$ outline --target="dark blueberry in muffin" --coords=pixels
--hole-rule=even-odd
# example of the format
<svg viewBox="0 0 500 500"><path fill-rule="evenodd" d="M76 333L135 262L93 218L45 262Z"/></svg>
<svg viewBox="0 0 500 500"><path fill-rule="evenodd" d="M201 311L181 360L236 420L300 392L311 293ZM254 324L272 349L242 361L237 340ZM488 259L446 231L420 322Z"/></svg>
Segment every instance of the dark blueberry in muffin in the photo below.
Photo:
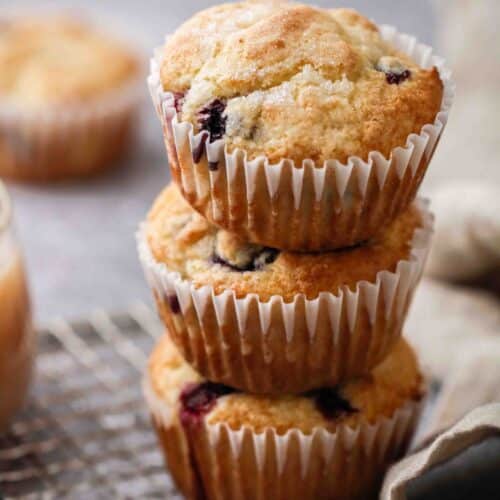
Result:
<svg viewBox="0 0 500 500"><path fill-rule="evenodd" d="M180 113L182 109L184 102L185 93L183 92L173 92L174 102L174 106L177 112Z"/></svg>
<svg viewBox="0 0 500 500"><path fill-rule="evenodd" d="M255 270L263 269L266 265L270 264L275 261L279 254L279 250L272 248L268 247L264 247L254 258L253 262L253 266Z"/></svg>
<svg viewBox="0 0 500 500"><path fill-rule="evenodd" d="M212 263L222 265L231 269L231 270L238 271L243 271L245 270L232 264L231 263L220 256L215 252L212 256Z"/></svg>
<svg viewBox="0 0 500 500"><path fill-rule="evenodd" d="M172 294L173 295L167 295L166 299L173 314L179 314L181 311L180 304L176 295Z"/></svg>
<svg viewBox="0 0 500 500"><path fill-rule="evenodd" d="M359 411L351 406L350 402L340 396L336 388L323 388L321 389L315 390L308 393L307 396L313 398L317 408L323 415L327 419L334 419L340 417L345 414L351 414Z"/></svg>
<svg viewBox="0 0 500 500"><path fill-rule="evenodd" d="M405 70L401 73L396 73L390 72L386 73L386 79L389 84L399 84L404 81L410 77L411 73L409 70Z"/></svg>
<svg viewBox="0 0 500 500"><path fill-rule="evenodd" d="M226 266L232 270L241 272L262 270L265 266L274 262L279 254L279 250L271 248L263 247L257 252L249 256L248 259L237 263L229 261L225 259L216 253L215 252L212 258L212 262L218 264Z"/></svg>
<svg viewBox="0 0 500 500"><path fill-rule="evenodd" d="M227 117L223 114L226 108L226 103L220 99L215 99L199 111L198 118L200 129L208 132L210 137L210 143L222 138L225 134Z"/></svg>
<svg viewBox="0 0 500 500"><path fill-rule="evenodd" d="M385 73L387 83L392 84L398 85L409 78L410 78L411 74L410 70L404 67L402 63L396 58L392 57L382 57L379 61L376 66L376 70Z"/></svg>
<svg viewBox="0 0 500 500"><path fill-rule="evenodd" d="M216 238L214 252L212 258L213 263L222 265L232 270L241 272L261 270L267 265L273 262L279 254L279 250L243 242L226 231L218 231Z"/></svg>
<svg viewBox="0 0 500 500"><path fill-rule="evenodd" d="M266 248L263 250L252 259L245 264L239 264L237 265L226 260L217 254L215 252L211 259L213 263L222 265L229 268L234 271L242 272L262 270L266 265L272 263L276 258L279 252L278 250L270 248Z"/></svg>
<svg viewBox="0 0 500 500"><path fill-rule="evenodd" d="M199 384L192 384L186 387L180 395L181 409L180 415L182 424L195 424L200 422L203 417L215 406L216 400L220 397L233 393L236 390L224 385L211 382L206 382Z"/></svg>

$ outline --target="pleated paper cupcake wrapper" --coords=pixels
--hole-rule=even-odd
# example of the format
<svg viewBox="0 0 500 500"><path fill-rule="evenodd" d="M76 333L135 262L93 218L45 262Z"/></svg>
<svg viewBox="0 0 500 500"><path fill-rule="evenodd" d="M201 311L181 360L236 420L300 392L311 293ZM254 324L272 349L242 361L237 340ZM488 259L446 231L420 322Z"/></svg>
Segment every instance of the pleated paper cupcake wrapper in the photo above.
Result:
<svg viewBox="0 0 500 500"><path fill-rule="evenodd" d="M138 110L142 92L139 78L134 80L102 97L86 103L62 105L40 110L32 110L0 99L0 175L18 180L39 181L68 178L94 174L104 169L117 160L133 141L138 118Z"/></svg>
<svg viewBox="0 0 500 500"><path fill-rule="evenodd" d="M341 423L333 433L317 427L308 435L296 428L280 435L274 427L257 434L248 426L235 430L225 423L212 424L204 422L199 426L184 428L177 416L178 408L169 406L157 396L146 377L144 384L144 391L169 469L181 491L190 499L244 500L263 499L285 500L326 498L331 499L367 499L376 497L385 472L390 464L404 455L414 432L420 411L420 403L411 400L396 410L390 418L382 416L372 423L364 422L353 428ZM218 404L224 404L222 398Z"/></svg>
<svg viewBox="0 0 500 500"><path fill-rule="evenodd" d="M410 134L405 146L393 149L388 159L376 151L369 153L367 162L353 156L344 164L332 160L318 166L308 159L298 166L286 159L275 165L263 156L250 161L244 151L239 149L229 152L222 139L207 145L206 131L196 134L191 123L180 122L172 94L163 91L160 79L161 55L152 58L148 83L155 107L162 124L172 175L188 202L211 222L240 235L250 241L276 248L302 251L323 250L349 246L368 239L397 216L414 199L447 121L454 94L450 71L445 66L444 61L434 55L430 47L418 43L414 37L398 33L393 27L381 26L382 37L410 56L423 68L437 67L444 85L444 95L441 108L433 123L425 125L419 134Z"/></svg>
<svg viewBox="0 0 500 500"><path fill-rule="evenodd" d="M323 291L316 299L308 299L302 294L296 295L293 301L286 303L282 296L273 296L266 302L260 300L256 293L239 298L229 289L218 295L210 285L198 287L155 259L146 240L144 227L138 232L138 250L148 283L152 289L161 315L172 338L187 361L207 379L223 383L249 392L268 393L290 392L297 393L318 387L335 384L347 378L368 372L384 358L399 338L406 313L421 275L431 239L433 220L426 201L418 200L417 204L422 214L423 226L415 231L408 260L399 261L394 272L380 269L374 282L359 282L353 292L346 286L340 287L338 295Z"/></svg>

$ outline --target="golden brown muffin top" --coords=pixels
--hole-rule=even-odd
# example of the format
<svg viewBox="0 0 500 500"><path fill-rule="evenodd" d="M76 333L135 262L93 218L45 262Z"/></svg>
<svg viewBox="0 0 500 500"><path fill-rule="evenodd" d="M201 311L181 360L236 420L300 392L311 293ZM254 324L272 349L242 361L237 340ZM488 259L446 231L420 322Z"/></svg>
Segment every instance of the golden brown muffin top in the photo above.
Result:
<svg viewBox="0 0 500 500"><path fill-rule="evenodd" d="M70 18L61 16L50 16L35 18L15 18L2 24L0 31L0 98L9 100L17 105L30 108L37 108L49 105L85 102L115 89L139 75L139 62L133 53L118 42Z"/></svg>
<svg viewBox="0 0 500 500"><path fill-rule="evenodd" d="M340 287L345 285L354 290L360 280L374 282L379 271L386 270L394 272L400 260L409 258L413 236L416 229L422 225L422 215L415 206L411 207L386 228L382 230L368 243L347 249L320 253L298 253L276 250L245 242L235 235L211 225L186 202L175 185L171 183L158 197L149 214L145 227L146 237L155 260L165 263L169 270L179 272L182 278L192 281L196 286L211 285L217 294L231 288L238 298L255 292L264 302L274 295L283 296L286 301L292 301L295 295L302 293L309 299L316 298L320 292L327 291L337 295Z"/></svg>
<svg viewBox="0 0 500 500"><path fill-rule="evenodd" d="M186 392L205 387L218 393L219 397L203 416L209 424L225 423L236 430L244 426L252 428L256 432L261 432L267 428L274 428L281 434L291 429L299 429L305 433L310 433L316 426L334 432L338 424L346 424L353 427L363 422L373 422L381 416L391 417L395 410L403 406L406 402L420 400L422 393L422 379L414 352L404 340L400 340L388 357L368 375L346 382L333 389L323 389L296 396L290 395L269 396L248 394L239 392L226 393L230 390L214 384L208 385L183 359L169 337L165 335L152 353L149 364L149 380L155 395L179 415L183 408L183 399Z"/></svg>
<svg viewBox="0 0 500 500"><path fill-rule="evenodd" d="M321 165L326 159L345 162L350 155L367 159L368 153L374 150L388 156L393 148L405 145L408 134L419 133L424 124L433 123L441 105L443 94L443 86L436 68L424 69L383 40L376 26L355 11L347 9L327 10L300 4L283 2L249 1L216 6L198 13L184 24L167 40L160 63L161 79L164 90L175 92L182 120L193 123L196 132L207 129L212 141L223 137L230 150L239 147L247 151L251 159L265 154L273 163L287 157L299 164L307 158Z"/></svg>

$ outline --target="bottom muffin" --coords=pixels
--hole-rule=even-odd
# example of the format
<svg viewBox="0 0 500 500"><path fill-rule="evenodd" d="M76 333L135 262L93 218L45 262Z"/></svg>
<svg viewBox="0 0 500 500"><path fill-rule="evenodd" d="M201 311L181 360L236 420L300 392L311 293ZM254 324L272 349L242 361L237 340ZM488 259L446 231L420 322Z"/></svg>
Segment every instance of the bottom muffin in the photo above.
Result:
<svg viewBox="0 0 500 500"><path fill-rule="evenodd" d="M183 360L169 337L165 335L152 354L144 384L145 395L168 467L179 488L188 499L284 499L363 499L376 498L385 471L389 464L403 455L416 425L422 392L422 380L414 353L402 339L387 358L368 375L332 388L319 389L297 396L286 395L278 396L251 395L205 380Z"/></svg>

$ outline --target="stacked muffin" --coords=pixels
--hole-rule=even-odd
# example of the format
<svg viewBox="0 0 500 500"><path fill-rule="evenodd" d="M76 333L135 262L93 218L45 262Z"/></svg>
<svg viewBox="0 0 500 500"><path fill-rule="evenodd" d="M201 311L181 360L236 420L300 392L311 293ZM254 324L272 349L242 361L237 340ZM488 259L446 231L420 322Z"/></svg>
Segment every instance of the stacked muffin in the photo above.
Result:
<svg viewBox="0 0 500 500"><path fill-rule="evenodd" d="M196 15L171 36L152 62L149 85L164 132L173 181L160 195L138 233L139 254L167 332L153 353L143 387L171 473L187 498L253 499L366 498L375 497L386 467L403 453L412 435L422 394L422 380L414 353L401 337L403 323L422 270L429 244L433 220L424 201L413 201L445 124L452 94L449 76L430 49L388 27L379 28L352 10L327 10L280 2L244 2L213 7Z"/></svg>

